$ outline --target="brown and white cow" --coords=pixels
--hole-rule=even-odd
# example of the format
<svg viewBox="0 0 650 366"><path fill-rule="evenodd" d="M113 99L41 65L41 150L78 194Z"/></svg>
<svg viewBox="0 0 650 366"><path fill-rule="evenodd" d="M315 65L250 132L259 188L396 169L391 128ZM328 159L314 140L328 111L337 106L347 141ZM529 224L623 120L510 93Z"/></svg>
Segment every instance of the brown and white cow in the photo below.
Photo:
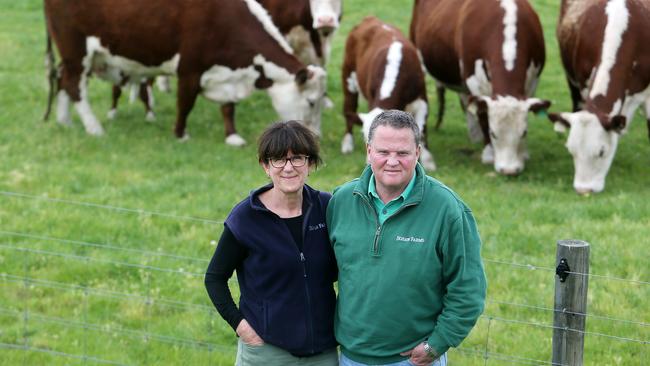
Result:
<svg viewBox="0 0 650 366"><path fill-rule="evenodd" d="M566 146L573 157L575 170L573 186L578 193L583 194L602 191L605 186L605 180L615 154L620 134L627 129L636 109L650 99L650 50L647 46L650 42L650 5L647 1L627 0L578 0L570 1L564 0L562 4L557 30L562 59L573 100L574 113L549 114L557 130L562 132L571 127ZM650 111L646 103L646 114Z"/></svg>
<svg viewBox="0 0 650 366"><path fill-rule="evenodd" d="M285 0L257 0L269 13L274 23L285 37L297 56L303 63L324 66L329 58L332 40L335 32L338 28L341 16L341 0L296 0L289 2Z"/></svg>
<svg viewBox="0 0 650 366"><path fill-rule="evenodd" d="M91 110L87 95L87 78L91 73L113 81L124 76L134 79L159 75L178 75L177 113L175 133L178 138L185 137L186 121L198 94L222 104L227 142L239 146L245 142L236 132L234 126L234 107L231 103L244 99L256 88L266 89L280 118L304 120L310 127L320 126L320 107L325 90L326 72L318 66L306 66L298 61L262 6L253 0L208 0L199 2L186 0L131 1L127 0L44 0L48 30L58 47L61 58L61 76L58 100L58 120L62 123L70 123L69 104L72 99L88 134L103 135L103 128Z"/></svg>
<svg viewBox="0 0 650 366"><path fill-rule="evenodd" d="M363 131L366 141L369 128L374 118L384 110L399 109L412 113L423 135L422 150L420 159L424 167L429 170L435 170L435 164L432 155L427 148L426 129L425 125L428 114L428 106L424 72L415 46L396 28L385 23L374 17L365 17L349 34L346 42L344 59L342 69L342 85L344 85L344 106L343 111L346 121L346 131L341 146L342 153L350 153L353 149L353 128L355 124L363 126ZM357 114L359 93L367 100L370 112Z"/></svg>
<svg viewBox="0 0 650 366"><path fill-rule="evenodd" d="M527 115L529 111L537 112L548 107L551 103L533 97L545 60L545 48L542 29L537 15L526 0L415 0L409 36L421 53L425 67L435 80L438 88L439 116L440 122L444 108L444 88L451 88L459 93L466 113L470 136L475 141L482 137L485 145L481 159L486 164L493 163L496 171L508 175L517 175L524 169L524 161L528 156L525 144L527 129Z"/></svg>

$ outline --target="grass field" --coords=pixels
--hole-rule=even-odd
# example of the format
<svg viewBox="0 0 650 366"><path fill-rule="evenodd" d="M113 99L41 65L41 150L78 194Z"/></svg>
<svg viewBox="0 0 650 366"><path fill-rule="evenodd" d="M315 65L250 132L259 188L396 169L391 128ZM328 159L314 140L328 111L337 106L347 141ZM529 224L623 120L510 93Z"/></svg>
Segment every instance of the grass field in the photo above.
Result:
<svg viewBox="0 0 650 366"><path fill-rule="evenodd" d="M107 123L105 116L110 104L110 87L105 83L92 79L90 91L94 112L103 120L107 135L99 139L86 135L76 114L72 129L41 121L47 94L43 57L45 48L42 0L0 1L0 265L0 365L55 365L109 363L135 365L232 365L237 341L232 330L213 310L204 289L202 275L222 230L222 222L234 204L267 180L256 160L254 143L264 127L277 118L266 95L259 92L237 106L238 131L250 143L241 149L224 145L223 125L216 105L200 98L189 118L190 142L178 143L172 134L175 112L174 94L156 93L157 122L145 123L142 105L123 102L117 119ZM442 130L430 132L429 143L439 169L431 174L457 191L475 212L481 234L489 288L485 315L460 350L450 351L450 365L485 365L481 352L490 352L487 364L543 364L550 361L552 329L534 324L552 325L553 289L556 240L574 238L591 243L591 272L605 277L590 277L588 313L585 353L585 365L645 365L650 354L650 284L650 267L647 260L650 231L650 192L646 175L650 167L650 148L641 114L621 141L603 193L586 197L576 195L572 189L573 164L562 137L558 137L547 120L531 115L528 139L531 157L522 176L512 178L496 175L492 167L480 164L481 146L468 142L464 119L453 95L448 94L448 110ZM310 184L325 191L359 175L365 160L360 133L356 137L356 152L342 156L339 145L344 131L340 70L345 35L365 16L373 14L407 31L413 2L405 0L344 0L344 17L333 48L328 80L329 93L336 106L324 112L322 146L326 164L310 176ZM552 100L554 112L569 110L570 104L554 33L558 10L555 0L532 0L544 26L548 61L536 96ZM429 78L430 125L435 115L435 93Z"/></svg>

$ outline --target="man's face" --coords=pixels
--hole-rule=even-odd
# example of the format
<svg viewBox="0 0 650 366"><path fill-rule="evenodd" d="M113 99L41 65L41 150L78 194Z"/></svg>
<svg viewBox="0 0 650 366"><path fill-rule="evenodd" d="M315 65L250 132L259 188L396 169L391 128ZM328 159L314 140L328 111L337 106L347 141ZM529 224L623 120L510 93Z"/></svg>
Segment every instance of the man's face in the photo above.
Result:
<svg viewBox="0 0 650 366"><path fill-rule="evenodd" d="M405 189L413 175L420 152L419 147L415 142L415 138L413 133L410 128L397 129L387 126L378 126L375 131L372 139L367 146L367 153L368 161L375 176L375 182L378 193L400 193Z"/></svg>

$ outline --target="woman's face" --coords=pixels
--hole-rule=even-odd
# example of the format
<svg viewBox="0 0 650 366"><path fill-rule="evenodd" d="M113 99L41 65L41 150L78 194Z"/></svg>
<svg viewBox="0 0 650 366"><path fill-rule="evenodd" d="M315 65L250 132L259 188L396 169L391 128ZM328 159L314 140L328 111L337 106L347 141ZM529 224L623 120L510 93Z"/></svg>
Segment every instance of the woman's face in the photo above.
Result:
<svg viewBox="0 0 650 366"><path fill-rule="evenodd" d="M262 164L264 169L273 182L274 188L285 194L293 194L301 191L304 185L310 169L309 158L305 155L293 154L290 150L283 159L268 160Z"/></svg>

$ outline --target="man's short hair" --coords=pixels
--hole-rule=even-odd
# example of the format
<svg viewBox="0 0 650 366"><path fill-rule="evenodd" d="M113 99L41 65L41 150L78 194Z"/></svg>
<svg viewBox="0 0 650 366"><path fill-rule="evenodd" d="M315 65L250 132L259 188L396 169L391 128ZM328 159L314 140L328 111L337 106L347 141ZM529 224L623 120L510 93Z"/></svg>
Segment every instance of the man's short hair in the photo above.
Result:
<svg viewBox="0 0 650 366"><path fill-rule="evenodd" d="M416 146L418 146L421 140L421 133L419 128L412 115L407 112L391 109L393 110L386 110L382 112L374 118L369 129L368 136L368 145L372 142L375 130L380 126L387 126L398 129L408 128L412 130Z"/></svg>

